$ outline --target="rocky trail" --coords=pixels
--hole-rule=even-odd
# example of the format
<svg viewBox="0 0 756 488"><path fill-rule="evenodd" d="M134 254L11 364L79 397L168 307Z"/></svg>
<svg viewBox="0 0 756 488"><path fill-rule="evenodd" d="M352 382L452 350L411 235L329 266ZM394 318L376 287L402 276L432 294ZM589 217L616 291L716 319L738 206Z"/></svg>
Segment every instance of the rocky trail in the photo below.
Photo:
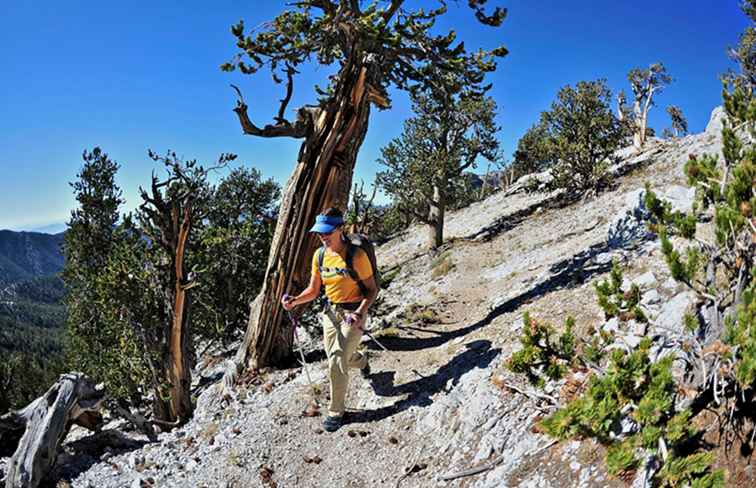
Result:
<svg viewBox="0 0 756 488"><path fill-rule="evenodd" d="M525 181L447 217L446 244L432 255L422 249L425 230L417 226L378 248L378 259L390 284L383 290L372 326L388 353L366 337L363 344L371 353L372 377L367 381L355 371L351 379L346 424L334 434L322 431L322 415L311 416L316 395L325 406L328 384L320 337L305 337L310 375L320 395L313 393L301 368L265 372L243 378L237 400L225 406L218 401L214 383L223 365L204 363L196 416L189 424L150 443L135 433L119 434L112 425L98 435L121 447L102 450L86 431L75 429L55 472L62 486L89 487L326 487L478 487L625 486L634 480L609 479L603 467L603 449L592 441L556 443L533 429L535 421L548 411L549 397L558 397L563 383L553 383L538 393L522 378L506 370L505 361L517 347L523 312L560 326L569 314L575 318L579 334L593 327L616 327L604 321L592 285L607 274L614 258L626 265L626 277L644 289L643 306L654 326L679 328L682 314L692 298L670 279L657 240L646 231L642 198L644 181L679 208L690 208L694 193L684 185L682 167L690 153L719 153L721 149L716 111L706 132L676 140L652 141L640 155L624 150L614 186L594 197L564 204L566 195L524 192ZM646 330L628 330L617 336L631 346Z"/></svg>

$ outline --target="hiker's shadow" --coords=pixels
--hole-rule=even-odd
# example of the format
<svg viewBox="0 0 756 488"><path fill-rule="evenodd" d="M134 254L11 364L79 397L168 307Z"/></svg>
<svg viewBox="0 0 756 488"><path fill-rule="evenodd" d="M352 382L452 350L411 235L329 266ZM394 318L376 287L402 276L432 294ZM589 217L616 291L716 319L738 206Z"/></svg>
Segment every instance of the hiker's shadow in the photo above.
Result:
<svg viewBox="0 0 756 488"><path fill-rule="evenodd" d="M401 412L413 406L427 407L433 402L432 396L442 391L447 393L458 384L461 377L475 368L486 368L501 350L491 348L491 342L487 340L476 340L464 345L467 349L453 358L430 376L423 376L416 372L418 379L398 385L395 384L396 371L388 371L373 374L370 379L371 386L376 394L380 396L393 397L407 395L392 404L380 408L363 410L351 413L346 419L346 423L362 423L379 421Z"/></svg>

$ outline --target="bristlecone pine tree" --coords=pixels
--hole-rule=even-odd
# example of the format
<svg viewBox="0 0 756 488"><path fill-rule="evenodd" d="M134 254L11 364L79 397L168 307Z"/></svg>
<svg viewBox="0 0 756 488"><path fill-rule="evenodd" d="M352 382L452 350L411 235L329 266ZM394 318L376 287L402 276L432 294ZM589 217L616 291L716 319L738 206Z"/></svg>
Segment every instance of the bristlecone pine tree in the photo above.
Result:
<svg viewBox="0 0 756 488"><path fill-rule="evenodd" d="M628 72L627 77L631 85L634 96L633 107L633 124L635 129L633 135L634 146L640 150L644 145L647 137L647 130L648 114L650 107L654 105L653 97L655 93L661 92L665 86L671 83L672 79L662 63L654 63L646 69L634 68Z"/></svg>
<svg viewBox="0 0 756 488"><path fill-rule="evenodd" d="M445 90L436 90L432 93L413 96L413 106L416 116L405 121L403 133L381 149L380 164L388 169L377 174L376 179L393 201L403 211L429 227L428 248L435 249L443 244L443 229L447 205L461 197L460 191L465 192L463 171L475 167L478 156L494 162L498 157L498 142L495 137L498 128L494 121L496 110L495 102L491 98L469 93L456 96Z"/></svg>
<svg viewBox="0 0 756 488"><path fill-rule="evenodd" d="M667 112L670 116L672 132L675 137L679 137L683 135L687 134L688 130L687 120L685 118L680 108L673 105L667 106Z"/></svg>
<svg viewBox="0 0 756 488"><path fill-rule="evenodd" d="M131 221L120 223L119 207L123 202L121 190L114 182L119 165L96 146L91 152L85 151L83 155L84 165L75 182L71 183L78 206L71 214L64 244L65 263L62 276L66 286L67 324L67 351L72 367L93 376L97 381L105 382L110 396L140 404L139 388L143 363L139 357L127 358L136 350L133 330L129 327L123 327L108 304L108 269L119 249L131 246L134 233L130 229Z"/></svg>
<svg viewBox="0 0 756 488"><path fill-rule="evenodd" d="M604 177L608 158L616 150L622 137L622 129L618 120L610 111L611 95L603 79L589 82L584 81L577 83L576 87L566 86L559 91L556 101L552 103L551 110L542 114L548 136L547 145L550 160L555 163L552 171L555 186L566 189L576 195L600 186Z"/></svg>
<svg viewBox="0 0 756 488"><path fill-rule="evenodd" d="M197 278L198 285L193 289L195 296L192 314L193 332L204 338L228 343L236 339L236 334L246 323L249 312L249 304L259 291L264 279L265 267L275 225L277 205L280 194L280 186L271 179L263 179L258 169L236 168L223 178L211 192L205 217L198 225L195 252L188 256L190 267L199 270Z"/></svg>
<svg viewBox="0 0 756 488"><path fill-rule="evenodd" d="M512 179L515 180L521 176L532 173L544 171L553 164L553 160L551 156L551 150L549 146L549 137L548 126L542 115L539 122L530 127L518 142L517 148L513 156L513 160L510 168L513 172Z"/></svg>
<svg viewBox="0 0 756 488"><path fill-rule="evenodd" d="M407 8L404 0L364 4L358 1L301 0L256 31L246 35L243 21L231 28L241 51L234 60L221 66L226 71L237 69L251 75L266 66L271 69L274 81L281 84L285 78L286 93L271 124L259 127L250 120L247 107L238 88L239 100L235 110L245 134L261 137L290 137L303 139L297 165L286 187L273 240L264 285L252 305L246 336L224 380L227 394L240 368L246 366L260 367L285 361L291 356L292 330L282 324L284 314L279 302L282 295L302 288L308 280L308 262L316 246L316 239L306 233L316 215L328 206L346 208L356 158L365 136L371 105L386 109L390 104L387 89L391 86L404 90L421 89L428 85L431 73L453 73L471 87L481 87L484 74L496 68L495 57L507 54L503 47L469 53L453 31L440 36L433 33L436 20L447 12L446 3L439 0L437 9ZM300 66L311 61L338 69L324 90L317 89L322 97L317 104L299 108L294 122L287 118L286 110L293 93L293 82ZM489 16L484 10L486 0L467 0L479 22L499 27L507 12L497 7Z"/></svg>
<svg viewBox="0 0 756 488"><path fill-rule="evenodd" d="M353 188L351 200L345 216L345 221L348 226L348 231L352 233L359 233L371 235L371 230L376 224L376 209L372 206L379 186L374 181L370 197L368 198L364 188L364 181L361 181L359 186L355 183Z"/></svg>

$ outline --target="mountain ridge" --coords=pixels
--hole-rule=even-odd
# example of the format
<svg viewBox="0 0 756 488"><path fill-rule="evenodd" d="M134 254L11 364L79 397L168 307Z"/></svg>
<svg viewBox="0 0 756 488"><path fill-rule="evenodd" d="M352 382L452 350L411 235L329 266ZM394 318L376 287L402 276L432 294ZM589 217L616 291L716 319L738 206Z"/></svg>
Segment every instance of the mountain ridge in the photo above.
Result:
<svg viewBox="0 0 756 488"><path fill-rule="evenodd" d="M62 247L64 240L64 233L50 234L22 231L0 230L0 286L6 286L21 281L30 280L56 274L63 270L64 258Z"/></svg>

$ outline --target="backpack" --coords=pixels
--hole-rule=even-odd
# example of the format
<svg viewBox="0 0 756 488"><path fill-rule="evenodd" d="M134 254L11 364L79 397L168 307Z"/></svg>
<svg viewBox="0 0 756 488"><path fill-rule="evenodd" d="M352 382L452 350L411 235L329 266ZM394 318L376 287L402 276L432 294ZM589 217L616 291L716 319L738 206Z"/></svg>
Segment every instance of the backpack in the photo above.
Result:
<svg viewBox="0 0 756 488"><path fill-rule="evenodd" d="M380 274L377 262L374 245L366 235L358 233L345 235L347 244L346 264L347 268L342 271L357 283L363 297L367 297L367 289L358 276L353 267L353 262L357 249L362 249L366 253L371 265L377 290L380 290ZM323 246L319 249L318 260L318 269L322 276L325 252L326 248Z"/></svg>

